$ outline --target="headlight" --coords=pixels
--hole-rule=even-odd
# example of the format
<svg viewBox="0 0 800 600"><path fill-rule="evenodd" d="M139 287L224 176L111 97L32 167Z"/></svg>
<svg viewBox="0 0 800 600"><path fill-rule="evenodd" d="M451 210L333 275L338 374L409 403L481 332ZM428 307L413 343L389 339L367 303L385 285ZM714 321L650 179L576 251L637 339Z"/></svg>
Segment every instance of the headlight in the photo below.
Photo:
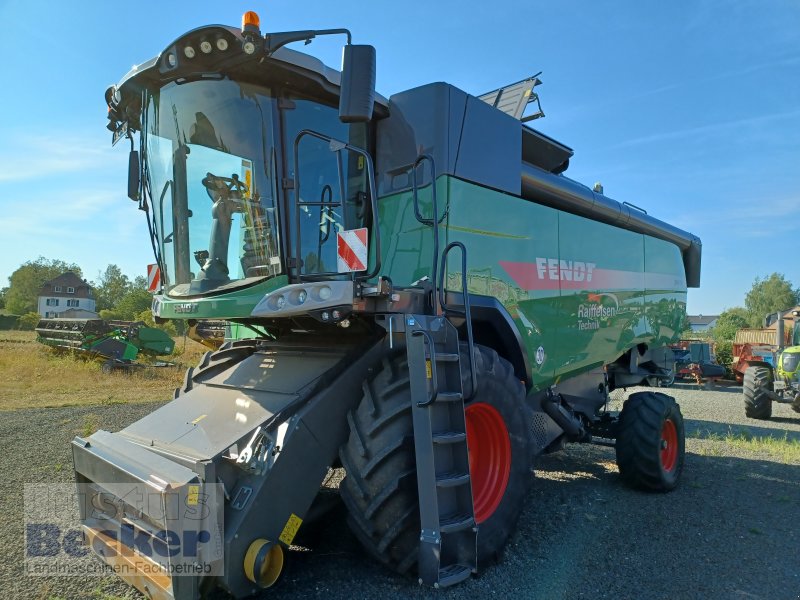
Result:
<svg viewBox="0 0 800 600"><path fill-rule="evenodd" d="M329 299L332 294L332 289L328 286L323 286L318 289L319 298L324 301Z"/></svg>

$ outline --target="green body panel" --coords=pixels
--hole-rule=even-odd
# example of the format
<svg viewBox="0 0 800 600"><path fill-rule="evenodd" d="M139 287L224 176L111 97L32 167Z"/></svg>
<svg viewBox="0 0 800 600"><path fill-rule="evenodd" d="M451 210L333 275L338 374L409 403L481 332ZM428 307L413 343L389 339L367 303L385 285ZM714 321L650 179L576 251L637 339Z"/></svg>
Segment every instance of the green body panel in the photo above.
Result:
<svg viewBox="0 0 800 600"><path fill-rule="evenodd" d="M792 346L784 349L781 354L777 372L778 377L781 378L795 381L800 380L800 362L798 362L793 370L788 370L784 368L784 356L788 354L800 354L800 346Z"/></svg>
<svg viewBox="0 0 800 600"><path fill-rule="evenodd" d="M166 355L171 354L174 349L174 340L164 331L158 328L144 327L139 327L137 337L133 341L141 351L158 355Z"/></svg>
<svg viewBox="0 0 800 600"><path fill-rule="evenodd" d="M162 295L154 297L153 311L156 316L167 319L223 319L248 318L256 304L267 294L288 284L288 278L284 274L274 278L243 289L235 289L230 292L207 297L175 298Z"/></svg>
<svg viewBox="0 0 800 600"><path fill-rule="evenodd" d="M531 380L536 390L613 361L639 342L657 347L678 340L686 302L685 272L679 248L671 243L581 217L447 176L440 176L436 183L440 219L440 251L448 242L461 241L468 249L468 288L471 293L497 298L511 315L523 341L531 367ZM406 191L379 199L379 218L382 240L382 274L391 278L395 286L408 286L431 273L433 257L433 229L416 221L411 191ZM160 296L155 301L157 315L163 318L246 318L264 295L289 283L285 275L250 287L204 298L179 299ZM460 257L456 251L449 259L446 283L448 290L461 291ZM421 214L432 216L431 186L418 191ZM233 338L252 336L247 332L231 331Z"/></svg>
<svg viewBox="0 0 800 600"><path fill-rule="evenodd" d="M686 302L685 272L679 248L669 243L561 211L449 177L440 177L437 183L439 213L448 215L441 228L441 245L458 240L468 248L468 288L471 293L495 297L505 306L518 328L528 354L532 381L536 389L615 360L635 344L663 345L678 339ZM399 286L407 285L430 273L432 254L432 230L419 224L414 216L411 192L405 192L380 200L380 223L384 250L383 271ZM460 257L455 252L448 262L447 289L461 289ZM426 215L430 214L430 188L419 191L420 203Z"/></svg>

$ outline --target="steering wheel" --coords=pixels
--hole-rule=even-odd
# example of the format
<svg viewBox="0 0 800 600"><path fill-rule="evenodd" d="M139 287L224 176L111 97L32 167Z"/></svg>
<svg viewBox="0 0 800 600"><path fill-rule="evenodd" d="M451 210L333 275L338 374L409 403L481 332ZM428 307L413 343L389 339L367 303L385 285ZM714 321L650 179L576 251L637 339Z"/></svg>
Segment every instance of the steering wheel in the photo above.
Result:
<svg viewBox="0 0 800 600"><path fill-rule="evenodd" d="M248 191L247 185L239 179L238 174L232 174L231 178L218 176L211 173L207 173L206 177L202 179L202 183L206 189L209 196L214 203L219 199L224 201L231 200L239 201L243 199Z"/></svg>

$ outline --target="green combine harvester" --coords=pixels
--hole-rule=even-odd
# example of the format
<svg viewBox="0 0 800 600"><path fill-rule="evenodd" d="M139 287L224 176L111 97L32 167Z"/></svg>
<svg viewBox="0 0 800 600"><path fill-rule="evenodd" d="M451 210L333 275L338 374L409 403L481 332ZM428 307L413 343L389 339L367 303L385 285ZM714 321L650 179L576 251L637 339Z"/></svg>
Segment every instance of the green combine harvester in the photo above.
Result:
<svg viewBox="0 0 800 600"><path fill-rule="evenodd" d="M110 321L99 319L46 318L40 320L36 327L37 341L55 349L76 353L102 362L101 368L104 373L109 373L115 370L129 370L140 366L135 361L140 354L151 356L162 356L171 354L174 349L174 340L161 329L146 326L144 322Z"/></svg>
<svg viewBox="0 0 800 600"><path fill-rule="evenodd" d="M114 140L131 140L128 194L145 211L162 280L152 308L156 319L225 320L238 335L189 369L173 401L119 432L99 431L72 444L86 542L97 555L149 598L192 599L220 587L236 597L247 597L275 583L298 530L317 512L314 502L330 468L346 472L339 490L354 534L375 560L432 588L458 584L500 556L523 507L536 457L575 442L615 445L621 480L643 490L666 492L677 487L684 462L684 428L680 409L672 397L651 390L632 394L619 414L606 410L611 390L674 376L665 366L684 319L687 289L700 283L701 244L699 238L564 176L573 150L526 125L525 107L537 100L538 76L477 97L446 83L435 83L383 97L375 93L375 48L353 44L347 29L262 33L255 13L245 13L242 28L216 25L193 29L168 44L158 56L136 67L105 93ZM346 38L341 73L284 46L325 35Z"/></svg>

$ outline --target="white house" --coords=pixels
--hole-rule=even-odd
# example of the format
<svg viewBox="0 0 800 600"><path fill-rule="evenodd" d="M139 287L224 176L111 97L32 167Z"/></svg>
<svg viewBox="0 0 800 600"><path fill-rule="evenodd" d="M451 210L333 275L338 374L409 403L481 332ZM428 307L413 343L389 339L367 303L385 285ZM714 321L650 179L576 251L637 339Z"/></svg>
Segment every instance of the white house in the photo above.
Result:
<svg viewBox="0 0 800 600"><path fill-rule="evenodd" d="M687 317L691 330L696 332L707 331L714 327L719 316L720 315L687 315Z"/></svg>
<svg viewBox="0 0 800 600"><path fill-rule="evenodd" d="M92 290L88 283L70 271L68 271L45 283L40 290L38 298L38 312L44 318L61 316L65 311L70 310L72 314L80 314L84 316L92 315L97 316L95 310L96 304Z"/></svg>

